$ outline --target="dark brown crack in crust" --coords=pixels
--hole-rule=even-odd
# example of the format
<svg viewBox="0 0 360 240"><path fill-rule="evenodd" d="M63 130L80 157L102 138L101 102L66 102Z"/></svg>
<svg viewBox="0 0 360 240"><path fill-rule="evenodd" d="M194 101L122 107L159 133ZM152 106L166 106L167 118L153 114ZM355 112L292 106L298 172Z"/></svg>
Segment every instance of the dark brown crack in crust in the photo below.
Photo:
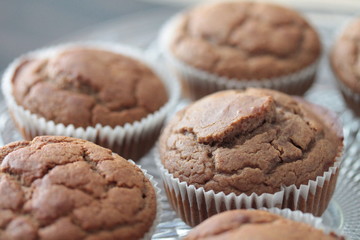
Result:
<svg viewBox="0 0 360 240"><path fill-rule="evenodd" d="M360 93L360 18L357 18L347 26L334 45L331 53L330 60L333 70L336 74L339 79L355 92Z"/></svg>
<svg viewBox="0 0 360 240"><path fill-rule="evenodd" d="M185 239L186 240L201 240L233 239L250 240L254 239L261 240L273 240L284 239L293 240L298 239L321 240L344 240L344 238L332 233L328 234L307 224L290 220L280 216L265 211L257 210L232 210L216 215L199 225L191 231Z"/></svg>
<svg viewBox="0 0 360 240"><path fill-rule="evenodd" d="M196 102L178 113L169 123L160 137L160 154L162 162L168 171L181 180L193 185L218 192L241 194L241 193L252 194L273 193L280 190L282 186L307 184L309 180L314 180L331 166L342 148L342 136L341 129L333 116L320 107L275 91L260 89L249 89L245 91L232 90L215 93Z"/></svg>
<svg viewBox="0 0 360 240"><path fill-rule="evenodd" d="M76 127L94 126L98 123L112 127L119 126L139 120L154 112L164 105L167 100L167 94L164 86L160 79L145 65L131 58L110 52L101 50L77 47L65 50L48 59L27 59L19 66L13 79L13 94L17 103L32 112L57 123L72 124Z"/></svg>
<svg viewBox="0 0 360 240"><path fill-rule="evenodd" d="M174 26L170 43L171 50L176 57L194 67L222 76L239 79L260 79L279 76L295 72L315 62L320 55L321 49L318 35L305 19L296 12L279 6L263 3L237 2L227 2L200 6L183 14Z"/></svg>
<svg viewBox="0 0 360 240"><path fill-rule="evenodd" d="M98 239L140 239L151 227L156 214L156 198L154 189L149 181L137 167L111 151L86 141L67 137L37 137L32 142L25 141L13 143L0 148L0 239L45 239Z"/></svg>

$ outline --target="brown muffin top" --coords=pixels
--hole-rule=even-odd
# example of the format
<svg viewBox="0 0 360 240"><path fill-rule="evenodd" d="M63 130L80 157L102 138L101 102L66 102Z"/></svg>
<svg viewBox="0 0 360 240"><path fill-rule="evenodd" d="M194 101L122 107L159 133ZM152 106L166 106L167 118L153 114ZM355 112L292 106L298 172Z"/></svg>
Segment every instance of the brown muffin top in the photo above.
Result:
<svg viewBox="0 0 360 240"><path fill-rule="evenodd" d="M334 45L331 53L330 60L333 70L337 76L340 81L341 81L355 92L360 93L360 17L352 22L347 26Z"/></svg>
<svg viewBox="0 0 360 240"><path fill-rule="evenodd" d="M240 79L260 79L279 76L295 72L315 62L320 55L321 49L319 38L315 31L304 18L294 11L280 6L265 3L243 2L223 2L214 4L202 5L182 14L173 26L169 43L171 50L175 57L196 68L225 77Z"/></svg>
<svg viewBox="0 0 360 240"><path fill-rule="evenodd" d="M210 239L214 240L219 239L263 240L273 240L284 239L293 240L298 239L321 240L333 240L337 239L340 240L345 238L337 236L333 233L328 234L307 224L290 220L278 215L273 214L266 211L258 210L233 210L218 214L206 220L191 231L185 239L190 240Z"/></svg>
<svg viewBox="0 0 360 240"><path fill-rule="evenodd" d="M0 239L96 239L139 239L150 229L156 214L156 198L153 186L139 168L109 150L86 141L67 137L55 137L48 136L34 138L32 142L26 141L17 142L4 146L0 150Z"/></svg>
<svg viewBox="0 0 360 240"><path fill-rule="evenodd" d="M235 90L222 91L208 96L198 101L177 113L164 130L160 138L160 157L165 168L177 178L190 184L217 192L241 194L261 193L273 193L280 190L282 186L307 184L310 179L314 180L317 176L321 176L331 166L342 148L342 131L335 118L328 111L323 108L272 90L258 89L249 89L245 91Z"/></svg>
<svg viewBox="0 0 360 240"><path fill-rule="evenodd" d="M17 103L32 112L57 123L72 124L76 127L94 126L98 123L114 127L139 120L163 106L167 100L167 95L164 85L151 69L138 61L126 56L107 51L82 47L73 47L44 58L29 58L23 61L17 69L12 81L13 87L13 94Z"/></svg>

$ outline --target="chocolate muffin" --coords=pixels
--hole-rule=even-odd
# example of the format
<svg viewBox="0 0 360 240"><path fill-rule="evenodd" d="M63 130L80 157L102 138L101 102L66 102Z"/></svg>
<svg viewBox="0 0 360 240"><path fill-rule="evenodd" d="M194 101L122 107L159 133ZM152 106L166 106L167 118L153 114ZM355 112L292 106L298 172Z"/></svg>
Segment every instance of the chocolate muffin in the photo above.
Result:
<svg viewBox="0 0 360 240"><path fill-rule="evenodd" d="M149 180L138 167L108 149L103 148L87 141L66 137L43 136L35 138L31 141L15 142L0 148L0 239L142 239L151 229L156 216L156 197L154 188Z"/></svg>
<svg viewBox="0 0 360 240"><path fill-rule="evenodd" d="M203 98L176 114L163 131L159 143L161 163L165 177L169 179L166 189L169 197L175 208L188 224L193 225L217 212L234 208L252 207L257 208L264 206L297 209L320 216L326 208L334 190L343 143L342 129L333 114L321 107L276 91L261 89L249 89L244 91L238 90L222 91ZM177 198L181 197L172 186L173 182L186 183L186 191L191 187L189 201L199 201L198 204L188 203L193 208L197 205L199 209L189 209ZM216 205L216 211L207 205ZM204 194L203 198L195 194ZM196 191L193 196L191 191ZM215 196L221 193L221 197Z"/></svg>
<svg viewBox="0 0 360 240"><path fill-rule="evenodd" d="M240 239L244 240L251 239L264 240L281 239L296 240L294 239L325 240L342 240L346 238L339 236L332 232L328 234L323 231L303 222L297 222L269 212L260 210L235 210L222 213L212 217L201 224L192 230L184 240L217 239Z"/></svg>
<svg viewBox="0 0 360 240"><path fill-rule="evenodd" d="M150 148L157 137L169 107L168 106L173 94L165 85L166 81L163 76L158 74L157 69L140 58L141 54L132 49L122 48L118 46L109 44L87 45L65 45L33 52L20 58L11 65L4 76L3 90L11 113L24 138L29 140L38 135L61 135L82 138L109 148L127 158L138 159Z"/></svg>
<svg viewBox="0 0 360 240"><path fill-rule="evenodd" d="M360 55L360 18L357 18L347 25L335 43L330 54L330 61L332 69L338 80L338 84L345 99L349 107L352 108L357 115L360 115L360 61L358 60Z"/></svg>
<svg viewBox="0 0 360 240"><path fill-rule="evenodd" d="M234 88L259 87L272 88L292 94L302 94L309 88L315 77L317 62L321 53L321 45L318 35L314 29L299 13L281 6L266 3L250 2L221 2L201 5L178 15L168 22L161 32L161 46L166 59L185 82L192 98L196 99L215 91Z"/></svg>

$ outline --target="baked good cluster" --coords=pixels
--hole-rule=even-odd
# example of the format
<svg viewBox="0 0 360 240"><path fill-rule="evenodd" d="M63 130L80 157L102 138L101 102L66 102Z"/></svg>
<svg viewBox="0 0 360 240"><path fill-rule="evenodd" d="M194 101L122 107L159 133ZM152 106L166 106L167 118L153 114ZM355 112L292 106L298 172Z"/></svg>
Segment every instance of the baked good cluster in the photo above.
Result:
<svg viewBox="0 0 360 240"><path fill-rule="evenodd" d="M321 57L324 50L321 37L310 21L300 13L287 7L268 3L237 1L215 3L207 3L190 8L176 14L161 27L157 41L160 58L153 59L143 50L115 42L67 43L40 49L22 55L9 65L2 78L2 88L11 118L24 140L7 144L0 148L0 239L150 239L161 219L161 196L165 196L175 212L185 223L194 228L184 239L346 239L341 234L319 223L319 219L327 208L335 190L344 150L344 137L338 116L327 108L305 100L302 96L315 83ZM339 36L332 46L329 56L330 63L345 101L355 114L359 114L360 98L360 20L354 20ZM163 183L163 190L146 170L139 166L150 149L155 153L151 163L157 170L155 178ZM191 103L174 114L180 99L186 99Z"/></svg>

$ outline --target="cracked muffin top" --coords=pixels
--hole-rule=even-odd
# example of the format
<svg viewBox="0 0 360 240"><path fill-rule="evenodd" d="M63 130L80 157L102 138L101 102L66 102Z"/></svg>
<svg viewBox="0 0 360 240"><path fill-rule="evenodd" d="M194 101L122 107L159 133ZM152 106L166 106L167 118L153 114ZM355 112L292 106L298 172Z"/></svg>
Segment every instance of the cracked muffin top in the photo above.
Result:
<svg viewBox="0 0 360 240"><path fill-rule="evenodd" d="M111 151L86 141L67 137L55 137L48 136L34 138L31 142L27 141L15 142L0 148L0 239L111 239L140 239L152 226L156 213L156 198L154 188L139 168Z"/></svg>
<svg viewBox="0 0 360 240"><path fill-rule="evenodd" d="M279 76L292 73L302 69L315 62L320 55L321 49L319 38L316 32L303 17L294 11L280 6L265 3L237 2L224 2L214 4L202 5L181 14L170 27L168 46L173 55L178 59L196 68L225 77L240 79L260 79Z"/></svg>
<svg viewBox="0 0 360 240"><path fill-rule="evenodd" d="M341 81L355 92L360 93L360 18L357 18L347 26L334 45L331 53L330 60L333 70L336 74L340 81Z"/></svg>
<svg viewBox="0 0 360 240"><path fill-rule="evenodd" d="M69 47L50 56L36 57L29 57L22 62L17 69L12 80L13 94L17 103L30 111L56 123L62 123L66 125L72 124L76 127L94 126L98 124L107 125L112 127L119 126L139 120L154 112L164 105L167 100L166 90L162 82L151 69L138 61L129 57L108 51L83 47Z"/></svg>
<svg viewBox="0 0 360 240"><path fill-rule="evenodd" d="M321 107L276 91L261 89L249 89L244 91L238 90L231 90L219 92L208 96L194 103L176 114L166 127L161 135L159 147L161 160L165 168L177 178L192 185L217 192L241 194L264 193L273 193L279 191L282 186L307 184L309 180L314 180L330 167L342 150L342 130L334 116L328 111Z"/></svg>
<svg viewBox="0 0 360 240"><path fill-rule="evenodd" d="M258 210L232 210L216 215L205 221L191 231L185 239L186 240L202 240L210 239L214 240L219 239L233 239L250 240L254 239L261 240L271 240L284 239L293 240L298 239L321 240L343 240L344 238L332 233L327 234L322 231L302 222L296 222L278 215L273 214L266 211Z"/></svg>

